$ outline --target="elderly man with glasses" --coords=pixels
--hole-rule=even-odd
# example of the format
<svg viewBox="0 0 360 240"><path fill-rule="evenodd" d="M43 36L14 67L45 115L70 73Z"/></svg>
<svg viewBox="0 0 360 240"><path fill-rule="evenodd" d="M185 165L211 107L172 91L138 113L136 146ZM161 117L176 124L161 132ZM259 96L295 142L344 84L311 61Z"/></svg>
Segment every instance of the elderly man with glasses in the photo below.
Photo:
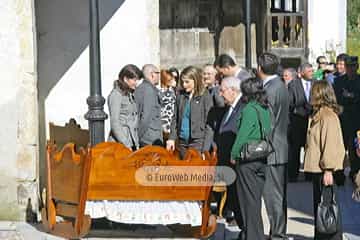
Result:
<svg viewBox="0 0 360 240"><path fill-rule="evenodd" d="M151 64L145 64L142 69L144 78L143 82L135 89L135 100L137 105L139 116L139 128L138 132L140 148L147 145L162 145L163 136L162 132L161 111L161 100L159 95L159 91L156 87L159 83L159 75L160 71L157 67Z"/></svg>

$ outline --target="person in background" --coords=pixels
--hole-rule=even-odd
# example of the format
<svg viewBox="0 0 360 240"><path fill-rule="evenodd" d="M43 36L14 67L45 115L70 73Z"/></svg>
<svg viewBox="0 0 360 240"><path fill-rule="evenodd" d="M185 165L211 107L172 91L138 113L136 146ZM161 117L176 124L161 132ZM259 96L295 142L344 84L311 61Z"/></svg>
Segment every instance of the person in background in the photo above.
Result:
<svg viewBox="0 0 360 240"><path fill-rule="evenodd" d="M289 107L288 91L284 83L277 74L279 66L279 60L276 55L269 53L263 53L258 58L258 76L262 81L268 98L270 109L272 113L272 132L273 145L275 152L268 157L268 165L266 173L266 180L263 195L270 223L270 232L269 234L271 239L287 239L286 233L287 225L287 198L286 194L287 182L286 178L287 174L288 150L287 131L288 127Z"/></svg>
<svg viewBox="0 0 360 240"><path fill-rule="evenodd" d="M187 149L191 147L199 151L200 154L210 150L211 145L213 141L213 130L208 122L208 114L213 105L213 102L211 96L208 91L204 86L203 81L203 75L202 70L192 66L188 66L182 72L180 78L182 85L182 89L176 99L174 114L171 125L171 129L169 139L167 142L167 148L170 152L175 150L175 140L178 140L179 146L180 157L183 158Z"/></svg>
<svg viewBox="0 0 360 240"><path fill-rule="evenodd" d="M265 238L261 213L261 197L263 192L267 167L267 159L263 158L252 160L242 159L240 154L245 144L251 141L262 140L264 136L269 135L271 128L271 117L268 103L265 91L263 87L262 81L256 78L251 78L242 81L241 86L241 93L242 91L241 101L244 106L241 111L238 121L238 129L235 141L232 147L231 154L231 163L235 165L236 174L237 176L235 185L240 209L240 216L243 224L239 239L246 240L260 240Z"/></svg>
<svg viewBox="0 0 360 240"><path fill-rule="evenodd" d="M335 83L334 82L335 74L334 76L336 69L336 64L332 62L330 62L326 67L324 71L324 79L328 81L331 84Z"/></svg>
<svg viewBox="0 0 360 240"><path fill-rule="evenodd" d="M222 81L220 87L220 96L223 97L226 106L224 109L224 113L221 118L217 136L215 140L217 146L218 162L218 166L226 166L234 168L234 167L230 162L231 153L231 149L235 141L236 135L238 130L238 126L237 121L239 117L241 109L244 105L240 100L241 96L240 85L240 80L235 77L225 77ZM224 207L223 214L227 221L230 225L234 223L233 218L241 230L243 226L241 217L240 210L236 192L235 183L234 183L227 186L227 199ZM218 199L218 203L221 198Z"/></svg>
<svg viewBox="0 0 360 240"><path fill-rule="evenodd" d="M325 56L318 56L316 60L317 64L318 64L318 68L317 69L314 73L314 79L317 80L323 80L324 78L324 70L325 70L328 63Z"/></svg>
<svg viewBox="0 0 360 240"><path fill-rule="evenodd" d="M223 78L223 75L219 72L217 70L217 73L215 77L215 85L221 85L221 82Z"/></svg>
<svg viewBox="0 0 360 240"><path fill-rule="evenodd" d="M203 71L203 75L204 85L212 96L214 101L214 105L220 107L225 107L224 100L220 95L219 97L219 85L216 84L216 78L217 70L210 64L208 64L204 66Z"/></svg>
<svg viewBox="0 0 360 240"><path fill-rule="evenodd" d="M335 185L334 176L334 172L343 168L343 163L345 156L345 149L338 115L342 111L337 103L334 91L330 84L326 80L314 82L311 92L311 104L313 112L310 118L305 150L304 171L312 173L313 177L313 200L315 223L316 226L317 207L321 200L321 192L324 186L328 186ZM342 240L342 231L341 222L339 222L337 233L331 235L318 233L315 225L315 234L314 239L319 240L325 239L328 240ZM325 191L323 197L325 202L331 201L331 192ZM333 194L337 195L336 188ZM338 215L341 216L341 211ZM337 197L334 198L338 201Z"/></svg>
<svg viewBox="0 0 360 240"><path fill-rule="evenodd" d="M289 151L288 172L288 176L289 182L296 182L298 177L300 165L300 155L301 147L305 147L308 123L308 119L311 112L310 99L310 93L311 87L313 80L313 69L312 65L308 63L305 63L300 66L299 70L301 78L297 78L289 83L288 87L289 97L289 121Z"/></svg>
<svg viewBox="0 0 360 240"><path fill-rule="evenodd" d="M330 84L334 84L335 78L340 77L346 74L345 63L345 61L348 56L347 54L343 53L341 54L339 54L336 59L336 63L329 63L326 68L324 72L325 78Z"/></svg>
<svg viewBox="0 0 360 240"><path fill-rule="evenodd" d="M333 85L338 103L343 107L343 112L340 116L340 119L345 146L346 149L348 150L351 170L350 173L350 177L353 181L353 177L360 168L360 158L356 156L355 151L353 147L353 140L356 136L356 132L360 127L360 77L357 72L359 65L358 61L358 57L352 56L348 56L345 61L346 74L336 78Z"/></svg>
<svg viewBox="0 0 360 240"><path fill-rule="evenodd" d="M217 70L210 64L208 64L203 67L203 77L204 85L209 92L212 98L213 103L213 107L210 110L208 114L208 120L210 125L214 131L214 142L218 142L216 140L217 138L221 120L223 116L225 109L225 107L224 98L220 96L219 89L220 91L220 86L216 84L216 78Z"/></svg>
<svg viewBox="0 0 360 240"><path fill-rule="evenodd" d="M293 80L297 78L297 73L295 69L293 68L285 68L283 71L282 78L284 81L286 85L287 87L289 83Z"/></svg>
<svg viewBox="0 0 360 240"><path fill-rule="evenodd" d="M138 130L140 148L147 145L162 145L163 137L162 133L161 110L161 100L159 94L159 90L155 87L159 82L159 78L160 72L157 67L151 64L147 64L143 66L143 73L144 79L142 83L136 88L135 93L135 100L137 105L139 116L139 132Z"/></svg>
<svg viewBox="0 0 360 240"><path fill-rule="evenodd" d="M171 121L174 114L174 110L176 99L175 91L174 90L173 86L174 78L172 74L167 70L161 70L160 73L160 86L161 108L161 117L163 132L164 144L167 140L170 133L170 131Z"/></svg>
<svg viewBox="0 0 360 240"><path fill-rule="evenodd" d="M251 75L248 71L241 67L237 65L236 64L233 58L226 54L221 54L221 55L217 57L214 63L214 67L218 70L217 71L223 75L223 77L233 76L239 78L240 80L249 78L252 76Z"/></svg>
<svg viewBox="0 0 360 240"><path fill-rule="evenodd" d="M340 77L346 74L345 62L348 56L347 54L343 53L341 54L339 54L336 59L336 73L335 71L334 76L335 78Z"/></svg>
<svg viewBox="0 0 360 240"><path fill-rule="evenodd" d="M174 67L170 67L168 71L172 74L174 80L173 83L172 87L173 87L176 92L181 88L179 79L180 77L180 75L178 69Z"/></svg>
<svg viewBox="0 0 360 240"><path fill-rule="evenodd" d="M114 83L114 87L107 99L110 116L110 131L108 141L117 142L121 143L128 148L132 150L135 150L139 148L138 130L138 116L137 109L133 93L136 87L137 82L142 76L142 71L134 65L130 64L123 67L118 75L118 79Z"/></svg>
<svg viewBox="0 0 360 240"><path fill-rule="evenodd" d="M353 180L354 186L354 190L352 196L353 200L360 202L360 170L358 170L356 174L354 174ZM360 157L360 130L358 130L356 134L356 138L354 140L354 144L356 155L359 159Z"/></svg>

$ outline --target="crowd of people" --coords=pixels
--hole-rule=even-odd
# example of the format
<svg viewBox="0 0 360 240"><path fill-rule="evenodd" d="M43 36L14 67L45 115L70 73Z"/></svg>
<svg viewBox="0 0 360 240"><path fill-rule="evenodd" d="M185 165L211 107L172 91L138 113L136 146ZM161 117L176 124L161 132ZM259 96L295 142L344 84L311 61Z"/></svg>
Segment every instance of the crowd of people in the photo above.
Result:
<svg viewBox="0 0 360 240"><path fill-rule="evenodd" d="M343 165L347 150L351 168L350 176L354 177L360 168L360 162L354 142L360 122L360 79L356 72L358 68L357 58L342 54L337 57L336 64L327 63L325 56L317 57L318 69L314 70L312 64L304 63L296 69L292 68L282 69L278 57L271 53L264 53L259 56L257 69L246 69L236 64L233 58L226 54L219 55L212 64L205 65L202 69L194 66L189 66L179 71L175 68L161 69L151 64L144 65L142 69L130 64L122 68L108 99L111 129L108 140L119 142L132 150L148 145L164 146L170 151L178 150L181 158L185 155L187 148L194 148L201 154L217 148L218 165L231 167L236 173L236 181L228 186L228 196L224 214L232 217L241 230L239 239L265 239L261 213L261 198L264 199L270 223L269 239L287 239L287 183L298 181L301 147L305 149L304 169L307 179L313 182L314 217L318 205L322 197L322 189L326 186L342 185L344 181ZM267 156L250 160L244 158L241 153L248 142L264 139L264 135L269 137L274 151ZM339 220L337 231L331 234L320 233L315 229L315 239L342 239L341 223Z"/></svg>

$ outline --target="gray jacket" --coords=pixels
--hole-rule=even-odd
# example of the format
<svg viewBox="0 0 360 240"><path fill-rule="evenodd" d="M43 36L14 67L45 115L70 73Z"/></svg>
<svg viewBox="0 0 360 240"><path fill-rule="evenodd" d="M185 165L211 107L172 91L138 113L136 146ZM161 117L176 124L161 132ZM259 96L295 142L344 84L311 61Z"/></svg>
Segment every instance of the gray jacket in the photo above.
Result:
<svg viewBox="0 0 360 240"><path fill-rule="evenodd" d="M249 78L253 77L252 74L245 69L243 68L241 68L240 72L234 77L236 77L242 81Z"/></svg>
<svg viewBox="0 0 360 240"><path fill-rule="evenodd" d="M162 131L161 110L161 100L160 96L159 91L155 86L145 79L135 90L135 99L137 106L139 114L139 142L143 145L151 145L163 141Z"/></svg>
<svg viewBox="0 0 360 240"><path fill-rule="evenodd" d="M223 107L221 108L225 107L225 104L224 99L221 95L220 97L220 86L213 86L215 87L208 88L208 90L213 99L214 105L216 107Z"/></svg>
<svg viewBox="0 0 360 240"><path fill-rule="evenodd" d="M122 90L118 87L115 87L111 92L108 98L108 104L110 116L110 122L111 130L109 134L108 141L115 141L121 143L130 148L134 146L137 147L139 146L138 139L138 117L136 105L135 100L133 94L124 95Z"/></svg>
<svg viewBox="0 0 360 240"><path fill-rule="evenodd" d="M212 97L206 89L204 94L200 96L196 96L191 99L190 106L190 135L191 139L201 139L203 142L202 152L210 150L211 145L213 141L214 132L209 123L208 114L213 105ZM169 139L173 140L177 140L182 124L182 120L185 104L187 100L187 95L182 92L177 97L176 101L174 114L171 125L171 130L170 134Z"/></svg>
<svg viewBox="0 0 360 240"><path fill-rule="evenodd" d="M268 164L270 165L283 164L288 162L288 147L287 132L288 124L289 108L288 91L284 83L279 76L267 82L264 86L269 101L272 114L273 144L275 152L268 157Z"/></svg>

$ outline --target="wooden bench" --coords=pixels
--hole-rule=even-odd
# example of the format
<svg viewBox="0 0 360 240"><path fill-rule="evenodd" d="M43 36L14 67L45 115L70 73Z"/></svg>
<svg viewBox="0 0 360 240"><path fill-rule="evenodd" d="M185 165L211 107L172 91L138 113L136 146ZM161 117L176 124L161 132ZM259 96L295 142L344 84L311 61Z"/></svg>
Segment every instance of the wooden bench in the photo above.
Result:
<svg viewBox="0 0 360 240"><path fill-rule="evenodd" d="M190 166L207 167L214 173L217 160L216 153L206 153L204 161L198 152L192 149L187 152L184 160L180 160L177 156L158 146L146 146L133 153L122 144L107 142L101 143L93 147L79 147L73 142L65 143L51 135L53 126L60 130L58 126L50 125L50 140L47 144L47 178L46 203L42 211L42 220L46 230L52 234L68 238L80 238L89 232L91 224L91 218L84 213L87 200L123 200L194 201L201 201L202 226L195 229L195 237L208 237L216 231L216 217L210 214L209 203L209 198L212 186L146 186L138 183L135 179L135 174L138 169L145 166L175 166L186 167ZM62 129L68 139L73 140L77 138L68 135L76 135L81 128L76 129L73 122ZM56 147L58 142L65 145L61 148ZM61 216L65 219L57 222L57 216ZM64 130L72 126L72 131Z"/></svg>
<svg viewBox="0 0 360 240"><path fill-rule="evenodd" d="M220 202L220 205L218 207L218 216L221 218L223 218L223 211L227 198L227 183L224 181L218 181L220 182L215 182L213 186L212 191L217 193L221 193L222 195Z"/></svg>

